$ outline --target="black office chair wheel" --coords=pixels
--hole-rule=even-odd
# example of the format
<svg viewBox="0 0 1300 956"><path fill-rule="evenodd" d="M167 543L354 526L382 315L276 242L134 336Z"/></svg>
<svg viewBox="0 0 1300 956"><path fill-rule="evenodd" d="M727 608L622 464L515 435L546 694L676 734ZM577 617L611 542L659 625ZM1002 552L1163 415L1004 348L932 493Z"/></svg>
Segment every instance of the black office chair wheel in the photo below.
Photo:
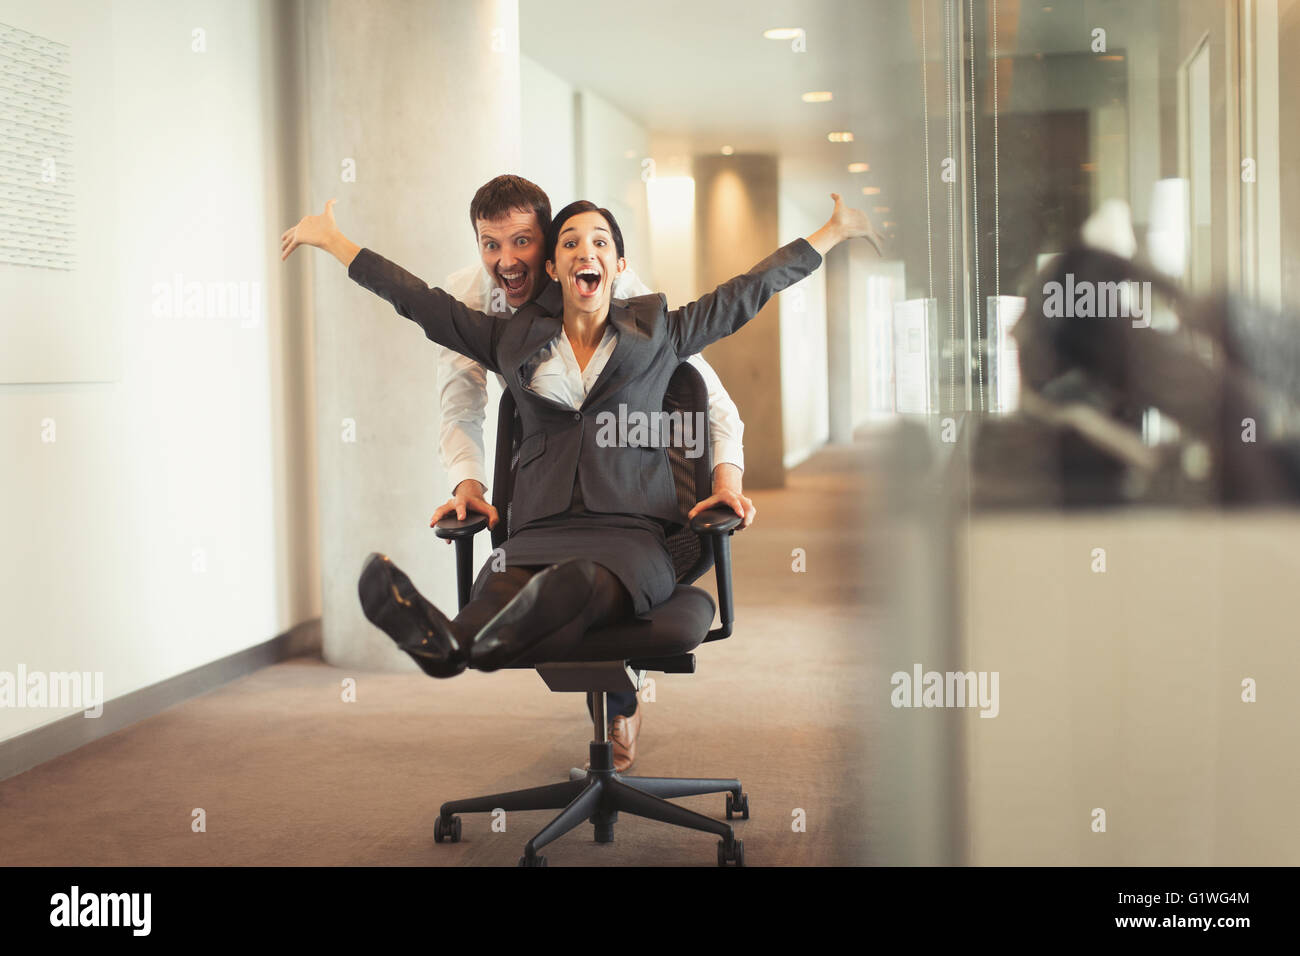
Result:
<svg viewBox="0 0 1300 956"><path fill-rule="evenodd" d="M724 867L731 863L738 867L744 867L743 840L734 840L729 851L725 840L720 840L718 846L718 865Z"/></svg>
<svg viewBox="0 0 1300 956"><path fill-rule="evenodd" d="M440 815L435 821L434 838L436 843L449 842L455 843L461 841L461 820L457 815L446 819Z"/></svg>
<svg viewBox="0 0 1300 956"><path fill-rule="evenodd" d="M538 855L531 858L525 855L520 857L518 863L518 867L547 867L547 858L543 855Z"/></svg>
<svg viewBox="0 0 1300 956"><path fill-rule="evenodd" d="M748 795L742 792L738 799L733 799L733 794L729 791L726 796L726 816L728 820L733 819L733 814L739 813L742 819L749 820L749 814Z"/></svg>

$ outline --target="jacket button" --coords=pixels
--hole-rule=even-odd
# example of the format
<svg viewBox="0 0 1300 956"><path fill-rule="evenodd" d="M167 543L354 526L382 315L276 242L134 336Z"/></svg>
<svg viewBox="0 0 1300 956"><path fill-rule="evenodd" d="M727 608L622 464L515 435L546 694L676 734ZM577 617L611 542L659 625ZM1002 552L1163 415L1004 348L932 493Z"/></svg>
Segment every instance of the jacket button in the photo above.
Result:
<svg viewBox="0 0 1300 956"><path fill-rule="evenodd" d="M573 416L574 420L581 420L581 416L582 417L580 413L575 412Z"/></svg>

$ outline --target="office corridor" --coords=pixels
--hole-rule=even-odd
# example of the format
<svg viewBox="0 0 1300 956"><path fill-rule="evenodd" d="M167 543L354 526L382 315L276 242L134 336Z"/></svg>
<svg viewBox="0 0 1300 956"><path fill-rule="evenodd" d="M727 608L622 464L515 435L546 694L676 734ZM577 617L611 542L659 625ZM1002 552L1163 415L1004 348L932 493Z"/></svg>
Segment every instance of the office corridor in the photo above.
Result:
<svg viewBox="0 0 1300 956"><path fill-rule="evenodd" d="M463 815L463 842L436 846L431 835L439 804L445 800L556 782L584 762L590 731L579 694L551 694L534 672L468 673L443 683L412 673L359 673L297 658L257 672L0 783L0 844L8 864L118 865L515 865L524 843L554 815L552 811L510 812L500 833L487 815ZM751 493L759 512L754 526L734 538L737 620L731 639L699 648L695 675L655 675L654 702L647 702L635 773L650 776L739 776L750 798L751 819L735 823L750 866L871 863L868 793L872 764L872 726L862 699L868 686L889 687L885 677L873 681L872 649L881 596L867 546L877 499L866 445L827 447L790 473L786 489ZM621 814L612 844L596 845L585 825L545 849L551 865L715 865L715 837ZM681 798L682 805L722 820L724 796ZM356 679L356 702L341 701L341 684ZM204 812L205 833L191 828L198 807ZM795 549L803 549L806 571L794 571Z"/></svg>

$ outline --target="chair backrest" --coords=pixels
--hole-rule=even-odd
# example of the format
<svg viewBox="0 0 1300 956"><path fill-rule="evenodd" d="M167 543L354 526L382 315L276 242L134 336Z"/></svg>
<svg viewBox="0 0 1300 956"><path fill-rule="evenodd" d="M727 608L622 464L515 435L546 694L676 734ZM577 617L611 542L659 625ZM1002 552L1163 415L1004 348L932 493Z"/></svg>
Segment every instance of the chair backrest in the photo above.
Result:
<svg viewBox="0 0 1300 956"><path fill-rule="evenodd" d="M682 521L665 531L667 549L673 561L678 583L690 584L713 566L711 548L701 546L700 537L690 530L685 517L694 504L711 495L711 443L709 434L707 389L699 372L687 362L678 366L670 380L662 406L666 413L680 412L683 420L695 421L697 412L704 426L699 443L701 454L694 458L687 457L685 448L670 445L667 449ZM502 396L499 407L493 481L494 485L493 503L501 518L491 535L494 548L501 546L511 532L511 504L516 473L520 435L520 422L512 393L507 389Z"/></svg>

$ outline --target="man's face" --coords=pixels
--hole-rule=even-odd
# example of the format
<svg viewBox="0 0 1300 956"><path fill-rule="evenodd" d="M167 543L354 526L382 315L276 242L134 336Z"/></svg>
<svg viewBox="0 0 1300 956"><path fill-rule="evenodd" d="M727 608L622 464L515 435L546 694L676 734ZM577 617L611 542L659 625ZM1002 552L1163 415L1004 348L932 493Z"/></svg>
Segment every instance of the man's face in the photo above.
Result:
<svg viewBox="0 0 1300 956"><path fill-rule="evenodd" d="M614 278L625 269L626 261L618 256L613 236L605 217L596 212L583 212L568 218L559 234L554 262L547 262L548 274L560 282L566 303L575 305L580 312L597 312L609 304Z"/></svg>
<svg viewBox="0 0 1300 956"><path fill-rule="evenodd" d="M533 210L516 209L492 221L481 218L476 221L480 255L483 265L499 288L505 293L509 305L513 308L520 308L529 301L548 279L543 268L544 252L544 233Z"/></svg>

